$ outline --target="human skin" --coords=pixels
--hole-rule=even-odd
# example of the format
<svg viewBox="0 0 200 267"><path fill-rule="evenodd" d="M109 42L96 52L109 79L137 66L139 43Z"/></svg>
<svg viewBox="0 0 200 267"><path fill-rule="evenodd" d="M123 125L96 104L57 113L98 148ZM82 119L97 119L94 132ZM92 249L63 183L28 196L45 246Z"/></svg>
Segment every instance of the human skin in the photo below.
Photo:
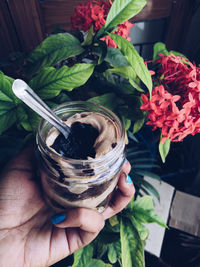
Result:
<svg viewBox="0 0 200 267"><path fill-rule="evenodd" d="M42 193L39 180L36 175L37 167L34 156L33 148L29 147L16 157L9 162L1 173L0 184L0 266L5 267L38 267L49 266L57 262L90 243L98 234L104 226L105 220L111 217L122 210L130 201L134 195L135 190L133 184L126 182L127 176L130 170L130 165L128 161L123 165L117 189L109 205L103 213L99 213L93 210L82 208L67 210L65 214L67 218L61 223L54 225L51 220L52 216L55 215L52 209L47 206L42 197Z"/></svg>

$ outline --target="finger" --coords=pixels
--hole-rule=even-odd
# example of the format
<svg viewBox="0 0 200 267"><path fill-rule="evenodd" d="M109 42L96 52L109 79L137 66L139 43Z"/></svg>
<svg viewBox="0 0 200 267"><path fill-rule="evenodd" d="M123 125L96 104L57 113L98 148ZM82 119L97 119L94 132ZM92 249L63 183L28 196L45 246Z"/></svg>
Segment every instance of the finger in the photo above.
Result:
<svg viewBox="0 0 200 267"><path fill-rule="evenodd" d="M76 208L78 209L73 209L69 211L65 214L59 214L52 217L52 223L56 225L56 227L63 228L74 227L78 227L83 230L89 232L96 233L94 232L99 232L104 226L104 219L102 215L96 211L90 209L82 208Z"/></svg>
<svg viewBox="0 0 200 267"><path fill-rule="evenodd" d="M129 175L127 175L124 173L123 172L120 176L118 183L118 187L113 196L109 205L102 214L105 220L106 219L107 219L119 212L126 207L133 197L135 193L135 189L131 179Z"/></svg>
<svg viewBox="0 0 200 267"><path fill-rule="evenodd" d="M83 208L79 208L77 209L73 209L66 213L68 214L63 214L55 215L52 219L53 224L57 226L56 227L54 233L56 240L57 238L57 234L59 230L64 230L58 228L65 228L65 233L68 245L69 254L71 254L82 247L88 244L97 236L99 232L104 226L104 219L102 215L95 211ZM55 223L58 222L61 221L60 223Z"/></svg>
<svg viewBox="0 0 200 267"><path fill-rule="evenodd" d="M123 166L122 167L122 172L121 170L122 174L124 171L127 175L130 171L131 169L131 166L128 160L126 159L124 162Z"/></svg>

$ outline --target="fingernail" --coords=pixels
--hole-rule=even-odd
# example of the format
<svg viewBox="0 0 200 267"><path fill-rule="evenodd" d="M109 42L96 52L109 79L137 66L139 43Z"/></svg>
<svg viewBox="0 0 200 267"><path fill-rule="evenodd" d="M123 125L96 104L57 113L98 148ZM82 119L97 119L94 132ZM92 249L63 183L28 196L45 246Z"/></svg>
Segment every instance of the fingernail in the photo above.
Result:
<svg viewBox="0 0 200 267"><path fill-rule="evenodd" d="M132 183L132 179L131 178L127 173L126 178L127 176L126 181L126 183L131 184Z"/></svg>
<svg viewBox="0 0 200 267"><path fill-rule="evenodd" d="M62 222L66 219L66 215L64 214L58 214L54 215L51 219L51 220L53 224L57 224Z"/></svg>
<svg viewBox="0 0 200 267"><path fill-rule="evenodd" d="M124 163L127 163L127 159L125 157Z"/></svg>

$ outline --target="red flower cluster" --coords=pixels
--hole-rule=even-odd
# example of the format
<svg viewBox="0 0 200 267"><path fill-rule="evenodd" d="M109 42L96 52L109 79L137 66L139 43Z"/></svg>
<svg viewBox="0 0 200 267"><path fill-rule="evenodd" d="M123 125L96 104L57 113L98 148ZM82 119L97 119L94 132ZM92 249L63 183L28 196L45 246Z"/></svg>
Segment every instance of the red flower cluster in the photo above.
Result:
<svg viewBox="0 0 200 267"><path fill-rule="evenodd" d="M153 130L161 128L162 139L161 142L164 143L167 138L175 142L182 141L187 135L191 134L193 135L200 132L200 67L197 67L186 59L172 54L167 56L160 54L160 58L155 63L155 65L159 63L161 67L158 71L161 85L153 88L151 100L149 94L141 96L144 104L140 107L144 111L149 111L147 124L153 126Z"/></svg>
<svg viewBox="0 0 200 267"><path fill-rule="evenodd" d="M112 4L111 0L108 2L101 0L90 0L85 3L82 3L78 5L75 9L75 13L71 18L72 28L82 30L83 32L87 32L93 24L94 30L97 31L105 24L108 13ZM129 35L129 29L134 25L127 21L117 26L119 27L118 28L115 32L123 37L128 40L130 40ZM114 47L116 48L117 46L112 39L108 36L105 37L101 39L104 40L108 46Z"/></svg>
<svg viewBox="0 0 200 267"><path fill-rule="evenodd" d="M89 29L92 25L94 26L94 30L97 31L105 24L106 18L111 6L111 0L109 3L102 0L94 0L84 3L80 3L75 9L75 13L71 18L72 25L73 29L77 29L82 30L85 32L89 30Z"/></svg>
<svg viewBox="0 0 200 267"><path fill-rule="evenodd" d="M125 21L125 22L119 25L118 24L118 29L115 31L113 32L121 36L129 41L131 41L131 38L129 36L129 32L130 28L134 26L134 24L132 24L128 21ZM100 40L104 40L106 42L107 46L108 46L112 47L117 48L117 46L113 40L108 36L105 37Z"/></svg>

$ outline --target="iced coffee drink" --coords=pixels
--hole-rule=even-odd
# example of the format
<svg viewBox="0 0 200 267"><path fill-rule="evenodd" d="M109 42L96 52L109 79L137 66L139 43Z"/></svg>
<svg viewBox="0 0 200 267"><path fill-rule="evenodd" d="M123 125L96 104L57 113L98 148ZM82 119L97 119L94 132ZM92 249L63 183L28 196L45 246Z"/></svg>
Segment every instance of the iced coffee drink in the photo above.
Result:
<svg viewBox="0 0 200 267"><path fill-rule="evenodd" d="M101 213L108 204L112 193L116 186L124 159L124 149L125 145L124 136L124 131L121 122L117 116L107 109L95 104L87 102L71 102L58 106L54 111L71 129L69 137L66 140L62 134L47 122L42 120L40 124L37 136L37 141L41 174L41 179L44 192L44 196L47 202L51 207L60 212L69 207L82 207L96 209Z"/></svg>

